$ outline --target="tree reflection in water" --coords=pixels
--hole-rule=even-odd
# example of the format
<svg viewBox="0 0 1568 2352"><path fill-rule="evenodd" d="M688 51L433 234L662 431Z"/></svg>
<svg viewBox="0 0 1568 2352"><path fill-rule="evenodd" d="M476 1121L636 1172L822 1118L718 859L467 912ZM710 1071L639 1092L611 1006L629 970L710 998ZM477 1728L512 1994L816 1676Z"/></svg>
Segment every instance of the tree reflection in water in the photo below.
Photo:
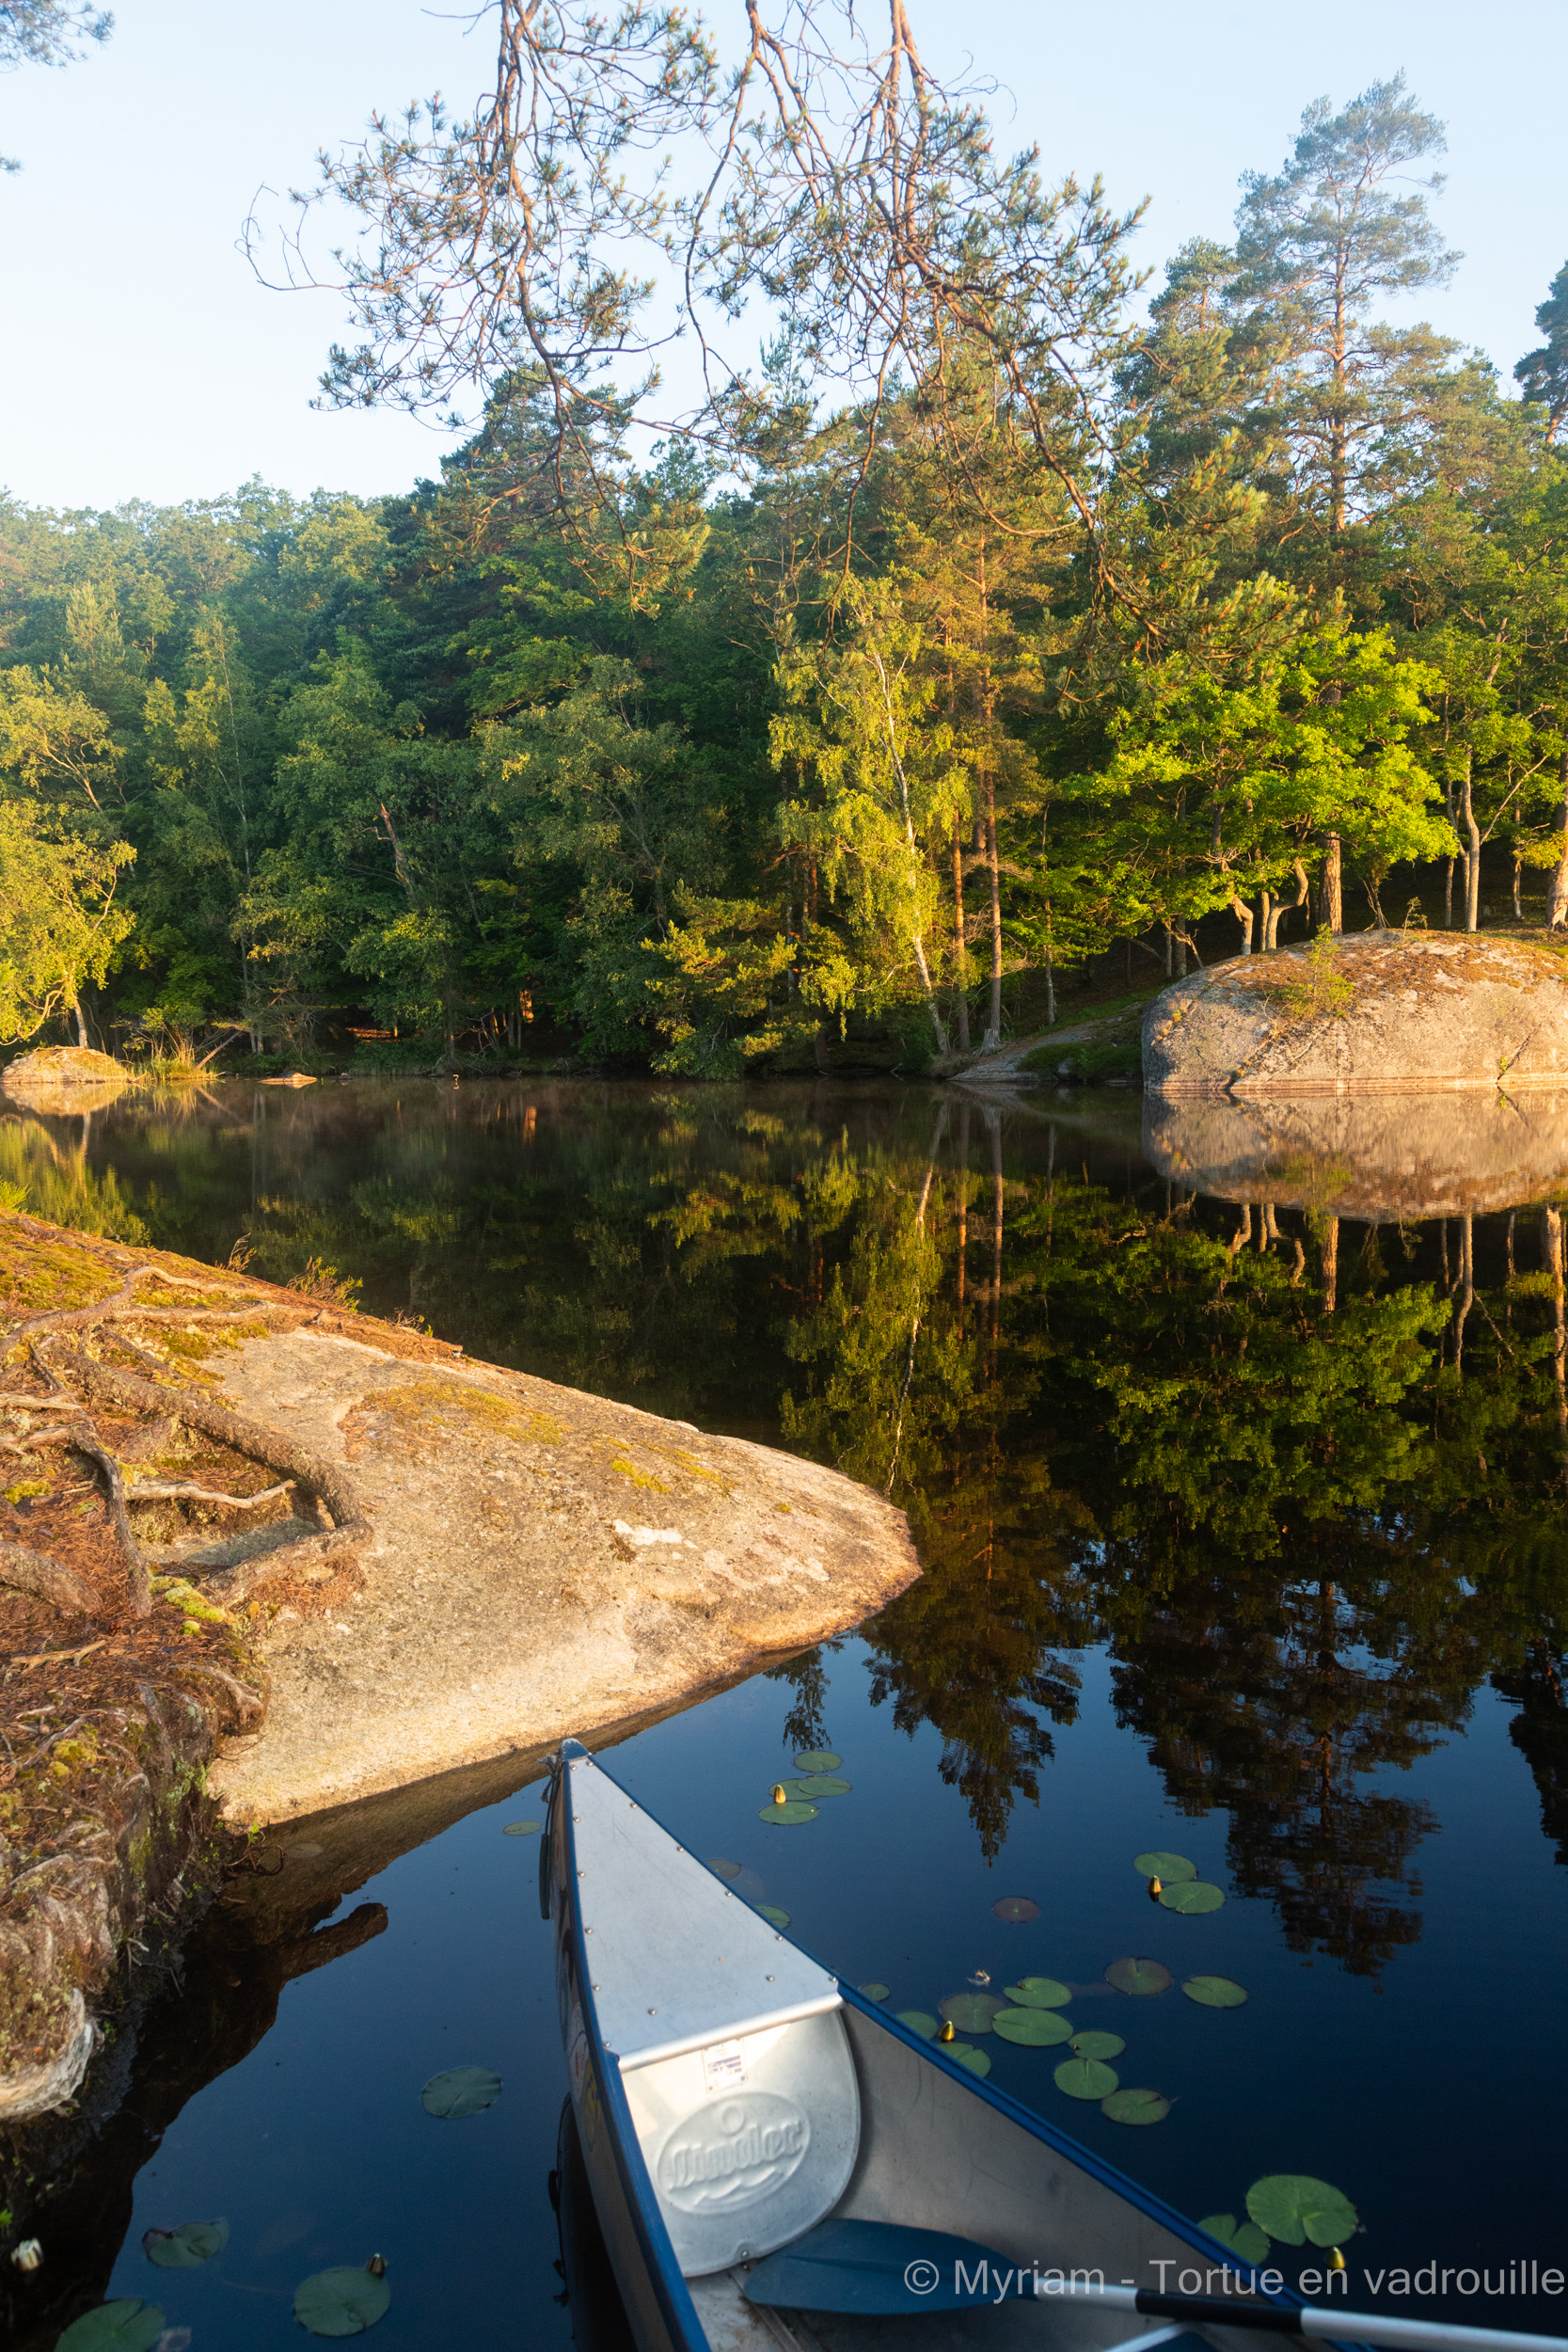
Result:
<svg viewBox="0 0 1568 2352"><path fill-rule="evenodd" d="M875 1697L907 1733L929 1724L991 1857L1078 1707L1077 1651L1107 1643L1119 1720L1146 1739L1176 1808L1227 1811L1236 1884L1275 1902L1291 1945L1369 1974L1420 1932L1418 1851L1433 1821L1396 1776L1460 1726L1486 1679L1519 1707L1513 1736L1538 1781L1546 1836L1568 1852L1568 1716L1561 1685L1568 1543L1568 1329L1559 1208L1401 1226L1337 1216L1352 1173L1332 1155L1289 1167L1244 1203L1201 1199L1152 1175L1133 1150L1036 1112L895 1087L656 1089L586 1082L546 1087L356 1086L278 1102L236 1087L187 1116L129 1098L93 1121L0 1120L0 1179L39 1213L221 1259L243 1232L259 1273L288 1280L314 1259L363 1282L368 1309L416 1313L477 1355L833 1461L909 1510L926 1574L867 1629ZM794 1692L787 1732L802 1748L832 1744L818 1658L780 1668Z"/></svg>

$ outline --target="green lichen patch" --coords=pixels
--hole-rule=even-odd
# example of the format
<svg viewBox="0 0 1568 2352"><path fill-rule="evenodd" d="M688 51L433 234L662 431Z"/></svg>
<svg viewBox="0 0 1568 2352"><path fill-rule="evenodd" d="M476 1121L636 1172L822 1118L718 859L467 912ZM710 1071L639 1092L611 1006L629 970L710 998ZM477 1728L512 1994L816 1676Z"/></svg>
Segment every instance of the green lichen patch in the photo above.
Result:
<svg viewBox="0 0 1568 2352"><path fill-rule="evenodd" d="M8 1234L0 1239L0 1311L17 1319L95 1305L119 1290L124 1275L105 1265L96 1255L65 1240L38 1240Z"/></svg>
<svg viewBox="0 0 1568 2352"><path fill-rule="evenodd" d="M611 1458L610 1465L611 1470L626 1479L637 1487L663 1494L669 1494L675 1491L672 1486L650 1471L643 1470L623 1454L615 1454Z"/></svg>
<svg viewBox="0 0 1568 2352"><path fill-rule="evenodd" d="M368 1442L379 1451L397 1450L416 1459L431 1459L450 1438L457 1434L479 1439L503 1439L517 1444L557 1446L566 1433L548 1414L521 1407L493 1391L450 1380L426 1378L403 1382L370 1392L343 1418L345 1450L354 1460Z"/></svg>

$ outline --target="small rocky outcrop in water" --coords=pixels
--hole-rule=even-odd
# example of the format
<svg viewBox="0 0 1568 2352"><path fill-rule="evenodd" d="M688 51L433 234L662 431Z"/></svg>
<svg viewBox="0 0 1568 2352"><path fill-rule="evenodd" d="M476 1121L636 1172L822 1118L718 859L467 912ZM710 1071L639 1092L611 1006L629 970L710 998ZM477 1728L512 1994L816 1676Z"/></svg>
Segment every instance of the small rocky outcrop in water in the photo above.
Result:
<svg viewBox="0 0 1568 2352"><path fill-rule="evenodd" d="M484 1364L421 1332L356 1316L339 1301L0 1215L0 1438L13 1469L0 1524L0 2122L17 2122L71 2097L92 2055L94 2002L150 1906L176 1912L212 1828L212 1794L238 1827L285 1820L671 1707L768 1657L797 1651L861 1621L919 1573L902 1513L854 1482L813 1464Z"/></svg>
<svg viewBox="0 0 1568 2352"><path fill-rule="evenodd" d="M134 1082L134 1073L103 1053L78 1047L49 1047L19 1056L0 1070L0 1089L12 1099L37 1110L78 1112L108 1101Z"/></svg>
<svg viewBox="0 0 1568 2352"><path fill-rule="evenodd" d="M1378 1094L1461 1089L1568 1089L1568 948L1544 936L1497 938L1383 930L1345 936L1330 949L1320 945L1236 959L1172 984L1152 1002L1143 1023L1143 1065L1146 1089L1164 1096Z"/></svg>

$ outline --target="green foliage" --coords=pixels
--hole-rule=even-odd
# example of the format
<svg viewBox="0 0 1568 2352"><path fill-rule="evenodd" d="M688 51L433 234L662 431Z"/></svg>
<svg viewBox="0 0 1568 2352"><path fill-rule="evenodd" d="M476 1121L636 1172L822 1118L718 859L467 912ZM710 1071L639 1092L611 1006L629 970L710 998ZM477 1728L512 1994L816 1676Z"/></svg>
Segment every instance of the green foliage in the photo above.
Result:
<svg viewBox="0 0 1568 2352"><path fill-rule="evenodd" d="M75 1008L84 986L103 980L118 950L133 928L135 917L114 902L119 875L135 855L128 845L118 841L102 850L53 829L25 803L0 800L0 1041L32 1039L60 1011Z"/></svg>
<svg viewBox="0 0 1568 2352"><path fill-rule="evenodd" d="M1568 413L1568 262L1553 278L1547 298L1535 310L1535 325L1544 339L1542 346L1521 358L1513 371L1525 399L1539 404L1546 409L1549 432L1555 436Z"/></svg>
<svg viewBox="0 0 1568 2352"><path fill-rule="evenodd" d="M1339 941L1325 927L1318 932L1302 961L1302 978L1270 982L1270 993L1292 1020L1312 1020L1326 1016L1344 1017L1354 1000L1354 985L1337 966Z"/></svg>
<svg viewBox="0 0 1568 2352"><path fill-rule="evenodd" d="M59 849L120 860L126 931L70 985L17 983L17 1003L194 1068L222 1046L332 1065L362 1048L389 1067L559 1065L567 1056L717 1081L818 1066L832 1041L911 1073L1002 1032L1006 986L1084 963L1118 940L1185 942L1228 908L1275 946L1282 890L1302 909L1339 857L1372 911L1394 866L1458 857L1465 924L1479 924L1481 850L1505 842L1520 874L1550 867L1550 906L1568 912L1568 455L1561 447L1563 278L1554 280L1513 403L1481 362L1386 312L1449 267L1433 214L1442 132L1396 77L1338 107L1315 102L1279 171L1244 174L1234 246L1198 239L1172 257L1144 333L1126 313L1128 223L990 154L979 114L959 108L923 164L927 233L963 256L964 314L873 310L848 325L840 266L881 268L859 220L788 213L789 272L750 207L799 168L787 135L757 126L756 184L697 268L736 290L761 268L788 319L755 376L737 375L708 421L718 441L673 437L636 463L627 429L637 400L535 350L524 367L450 235L490 166L453 131L330 168L364 213L429 167L457 175L404 217L361 287L372 344L333 359L334 392L424 399L452 352L421 375L371 283L396 247L418 281L446 253L420 334L475 333L493 364L473 435L408 495L297 501L252 481L226 499L57 516L0 500L0 787ZM605 123L696 104L712 59L677 30L656 103L637 77L652 19L592 36L575 70L615 97L555 125L569 149ZM44 1L5 16L13 58L58 58L107 20ZM1041 1063L1085 1080L1135 1073L1132 1022ZM643 293L610 255L591 306L631 325ZM549 218L602 232L591 189L551 182ZM855 332L892 340L875 397L847 392L866 378ZM625 190L626 233L652 233L659 199ZM1088 340L1063 374L1067 315ZM389 376L363 373L383 328Z"/></svg>

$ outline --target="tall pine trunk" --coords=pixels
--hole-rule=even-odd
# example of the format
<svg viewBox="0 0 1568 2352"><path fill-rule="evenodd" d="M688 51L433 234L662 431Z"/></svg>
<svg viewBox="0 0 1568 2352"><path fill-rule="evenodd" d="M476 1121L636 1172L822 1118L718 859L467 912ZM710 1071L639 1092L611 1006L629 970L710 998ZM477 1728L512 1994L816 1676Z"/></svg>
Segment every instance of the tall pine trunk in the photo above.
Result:
<svg viewBox="0 0 1568 2352"><path fill-rule="evenodd" d="M955 1006L958 1047L962 1051L970 1050L969 1008L967 994L967 960L965 922L962 831L960 819L955 815L952 849L954 908L954 940L956 985Z"/></svg>
<svg viewBox="0 0 1568 2352"><path fill-rule="evenodd" d="M1550 886L1546 917L1549 928L1568 924L1568 749L1564 749L1560 765L1560 780L1561 787L1561 803L1559 813L1559 822L1562 836L1562 844Z"/></svg>
<svg viewBox="0 0 1568 2352"><path fill-rule="evenodd" d="M1460 796L1460 814L1464 823L1466 844L1465 862L1465 930L1472 933L1478 930L1481 836L1473 808L1472 779L1472 755L1467 751Z"/></svg>
<svg viewBox="0 0 1568 2352"><path fill-rule="evenodd" d="M1337 831L1326 835L1322 885L1323 919L1331 933L1339 934L1343 929L1341 838Z"/></svg>
<svg viewBox="0 0 1568 2352"><path fill-rule="evenodd" d="M999 856L993 776L988 765L984 780L985 820L990 908L991 962L989 1017L985 1037L985 1050L995 1050L1001 1041L1003 956Z"/></svg>

